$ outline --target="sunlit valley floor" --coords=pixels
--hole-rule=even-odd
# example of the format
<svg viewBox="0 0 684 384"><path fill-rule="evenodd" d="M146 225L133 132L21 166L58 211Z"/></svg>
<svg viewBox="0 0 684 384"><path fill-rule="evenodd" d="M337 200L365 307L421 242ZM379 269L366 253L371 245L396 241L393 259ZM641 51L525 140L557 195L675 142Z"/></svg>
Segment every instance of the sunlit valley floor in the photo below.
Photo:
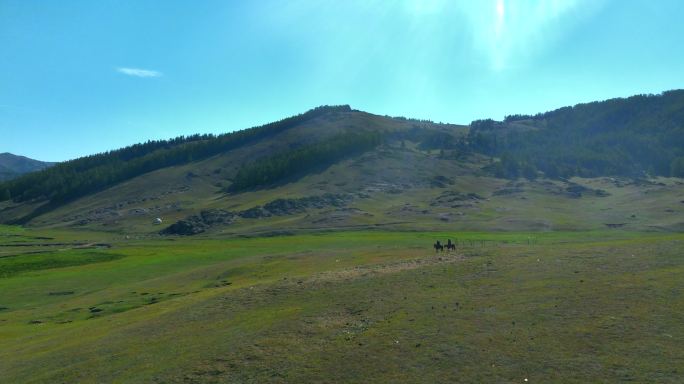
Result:
<svg viewBox="0 0 684 384"><path fill-rule="evenodd" d="M366 231L272 237L126 240L102 233L26 230L2 226L0 268L0 369L5 382L471 382L585 382L589 381L680 382L684 376L682 284L684 235L614 231L537 233L409 232ZM437 254L430 246L435 239L459 241L456 251Z"/></svg>

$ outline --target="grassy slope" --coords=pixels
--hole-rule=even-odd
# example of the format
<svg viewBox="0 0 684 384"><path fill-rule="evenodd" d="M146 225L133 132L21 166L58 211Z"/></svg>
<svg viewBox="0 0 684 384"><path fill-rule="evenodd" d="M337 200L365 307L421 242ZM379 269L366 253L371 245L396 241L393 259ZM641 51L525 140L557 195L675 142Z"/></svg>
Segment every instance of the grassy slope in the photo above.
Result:
<svg viewBox="0 0 684 384"><path fill-rule="evenodd" d="M217 194L226 186L241 164L253 161L259 158L334 136L345 130L381 130L388 132L407 129L411 126L410 122L385 118L362 112L348 112L341 119L335 115L317 117L266 139L221 154L208 159L184 165L165 168L137 177L114 186L104 191L80 198L69 204L43 214L29 223L35 226L60 226L77 223L81 217L96 216L98 229L129 228L137 222L142 222L138 216L129 214L130 209L143 208L155 208L156 214L172 217L179 210L185 214L197 211L217 198ZM7 222L24 217L45 203L32 201L20 204L14 204L7 202L0 203L0 222ZM144 222L148 225L154 214L144 217ZM439 129L449 127L463 130L460 126L442 125ZM110 215L111 206L120 215ZM103 209L108 210L106 215L96 215ZM116 221L126 221L125 225L117 226ZM132 203L117 207L118 203ZM180 207L167 205L179 203Z"/></svg>
<svg viewBox="0 0 684 384"><path fill-rule="evenodd" d="M679 179L659 179L664 185L623 185L606 178L572 180L589 187L610 192L608 197L585 196L577 200L556 192L568 186L558 181L521 182L523 192L506 195L493 195L508 182L484 176L482 170L491 160L481 155L461 156L448 150L444 158L436 151L420 150L417 144L407 139L402 149L399 141L390 141L378 150L335 164L324 171L280 186L237 194L226 194L222 191L242 163L307 142L329 137L347 129L369 129L409 133L416 123L358 112L351 112L337 117L319 117L268 139L211 158L181 166L165 168L127 181L101 192L85 197L35 218L29 225L36 227L70 227L138 236L154 236L161 228L152 224L155 217L162 217L166 225L205 209L243 210L281 198L293 198L332 193L367 193L368 198L353 200L346 211L330 207L294 215L264 219L238 219L233 225L216 228L214 232L229 234L250 234L277 230L300 231L314 229L379 228L413 230L595 230L605 228L605 223L623 223L631 230L681 230L684 226L681 214L684 200L684 182ZM461 205L430 205L441 194L448 191L478 194L486 199ZM7 221L29 214L39 203L20 204L0 203L0 220ZM465 134L465 126L421 124L423 132ZM443 188L430 187L430 182L436 175L452 179L454 183Z"/></svg>
<svg viewBox="0 0 684 384"><path fill-rule="evenodd" d="M549 191L549 182L559 191L566 185L556 181L520 182L523 192L497 196L492 193L506 185L508 181L480 176L477 167L486 160L473 158L465 162L443 159L421 151L390 148L336 164L325 171L279 187L232 195L221 193L220 177L215 177L213 171L232 158L226 155L195 164L158 171L122 184L101 193L87 197L35 219L31 225L38 226L61 227L77 223L80 218L95 217L82 228L113 231L122 234L155 234L160 228L151 224L154 217L162 217L167 224L208 208L242 210L280 198L293 198L332 193L354 193L367 191L369 198L353 200L348 207L360 210L355 212L339 212L332 207L289 216L260 219L239 219L234 225L217 228L222 233L249 233L287 230L376 226L398 229L426 230L594 230L605 228L605 223L625 223L630 230L680 230L683 222L681 215L684 183L677 179L659 179L665 185L616 185L608 179L574 179L574 181L592 188L606 190L611 196L598 197L588 194L578 199ZM430 204L441 194L449 191L478 194L486 199L460 207ZM455 183L444 188L430 187L429 182L436 175L449 176ZM388 191L387 186L399 186L400 193ZM148 211L134 213L142 208Z"/></svg>
<svg viewBox="0 0 684 384"><path fill-rule="evenodd" d="M112 241L113 249L78 249L63 245L37 254L13 257L69 258L87 252L118 257L113 260L60 268L28 271L0 278L0 361L0 371L9 382L244 382L382 382L521 382L525 377L534 382L603 382L607 381L682 382L684 357L680 342L684 337L681 274L684 235L613 232L488 233L352 232L249 239L227 238L142 241L108 239L106 234L25 230L3 227L0 243L74 241ZM428 247L434 239L449 237L465 240L493 239L485 245L477 241L440 260ZM3 254L0 267L11 263L9 254Z"/></svg>

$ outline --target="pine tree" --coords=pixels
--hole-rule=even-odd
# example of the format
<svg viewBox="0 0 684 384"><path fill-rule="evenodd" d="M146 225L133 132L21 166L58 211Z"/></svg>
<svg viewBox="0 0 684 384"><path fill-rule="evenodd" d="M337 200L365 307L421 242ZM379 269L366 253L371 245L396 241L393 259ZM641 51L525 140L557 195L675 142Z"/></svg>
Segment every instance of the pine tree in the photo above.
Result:
<svg viewBox="0 0 684 384"><path fill-rule="evenodd" d="M11 198L11 194L9 189L4 189L0 191L0 201L4 201L12 199Z"/></svg>

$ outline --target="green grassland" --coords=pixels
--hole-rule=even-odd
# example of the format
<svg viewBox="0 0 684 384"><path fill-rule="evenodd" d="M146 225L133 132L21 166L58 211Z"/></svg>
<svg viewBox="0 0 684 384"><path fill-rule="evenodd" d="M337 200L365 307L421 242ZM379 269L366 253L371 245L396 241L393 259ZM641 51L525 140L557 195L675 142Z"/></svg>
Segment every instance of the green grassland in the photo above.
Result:
<svg viewBox="0 0 684 384"><path fill-rule="evenodd" d="M524 382L645 382L678 383L684 381L684 291L684 233L611 231L551 232L440 232L362 231L303 233L291 236L246 237L211 234L187 238L125 238L116 233L53 229L30 229L2 226L0 232L0 382L156 382L160 383L267 382ZM435 239L459 240L457 252L437 254L430 248Z"/></svg>
<svg viewBox="0 0 684 384"><path fill-rule="evenodd" d="M145 382L169 383L488 382L684 382L684 302L682 298L684 263L684 180L660 169L680 152L677 135L659 135L660 147L637 146L666 155L655 169L652 156L633 164L616 143L573 147L543 126L557 115L524 116L502 123L479 121L477 128L374 115L344 107L322 109L286 124L270 125L246 139L212 147L212 137L203 138L206 152L161 142L94 157L61 166L70 172L47 179L37 174L6 190L0 203L0 223L24 226L0 226L0 383ZM318 144L361 131L382 137L379 145L329 158ZM571 142L594 143L593 103L575 110L579 120L565 130ZM513 163L506 151L518 133L537 131L564 150L560 153L530 140ZM650 127L642 137L629 123L609 136L632 145L655 134ZM275 160L281 159L300 165L274 179L255 177ZM450 238L458 242L457 252L436 254L430 245ZM256 181L252 189L231 188L241 173ZM680 106L681 92L662 95L671 105ZM139 167L140 156L150 155L151 167ZM617 165L626 172L614 173L604 165ZM665 122L682 120L671 110Z"/></svg>

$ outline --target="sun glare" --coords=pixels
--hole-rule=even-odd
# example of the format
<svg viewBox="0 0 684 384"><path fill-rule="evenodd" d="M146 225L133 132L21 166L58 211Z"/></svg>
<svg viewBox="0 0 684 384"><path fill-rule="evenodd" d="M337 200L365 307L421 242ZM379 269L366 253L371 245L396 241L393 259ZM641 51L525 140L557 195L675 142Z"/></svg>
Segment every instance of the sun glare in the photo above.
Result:
<svg viewBox="0 0 684 384"><path fill-rule="evenodd" d="M505 7L504 0L497 0L496 5L496 11L498 19L501 20L504 18L505 14Z"/></svg>
<svg viewBox="0 0 684 384"><path fill-rule="evenodd" d="M495 36L497 40L501 38L504 26L505 14L505 7L504 0L496 0L495 8L496 16L494 23Z"/></svg>

